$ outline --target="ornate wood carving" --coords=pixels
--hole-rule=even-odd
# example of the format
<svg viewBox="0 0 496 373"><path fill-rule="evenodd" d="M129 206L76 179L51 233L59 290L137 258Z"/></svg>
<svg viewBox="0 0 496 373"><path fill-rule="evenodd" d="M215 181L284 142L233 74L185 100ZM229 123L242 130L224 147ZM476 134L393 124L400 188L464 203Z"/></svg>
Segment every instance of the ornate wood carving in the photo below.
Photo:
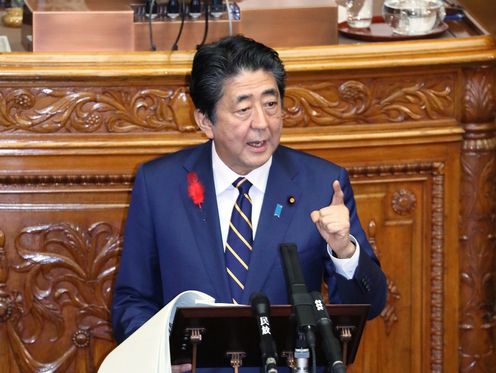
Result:
<svg viewBox="0 0 496 373"><path fill-rule="evenodd" d="M388 122L399 123L407 121L448 118L454 116L453 77L449 76L439 77L407 78L400 83L395 79L366 79L359 81L352 80L341 82L328 82L297 86L289 86L286 91L285 102L286 111L285 122L285 127L298 127L327 126L351 123L380 123Z"/></svg>
<svg viewBox="0 0 496 373"><path fill-rule="evenodd" d="M431 250L431 319L436 321L432 323L431 334L431 372L443 372L443 338L444 330L442 321L444 309L443 297L444 287L443 275L444 271L444 178L444 163L436 163L432 170L433 179L432 184L432 227Z"/></svg>
<svg viewBox="0 0 496 373"><path fill-rule="evenodd" d="M392 205L393 211L399 215L407 215L411 213L415 210L416 206L416 198L414 193L408 190L404 189L400 189L400 190L394 193L392 199Z"/></svg>
<svg viewBox="0 0 496 373"><path fill-rule="evenodd" d="M395 303L400 300L401 296L399 290L392 279L388 277L387 279L388 291L388 297L386 305L380 315L383 318L386 335L390 335L394 325L398 320L398 315L396 311Z"/></svg>
<svg viewBox="0 0 496 373"><path fill-rule="evenodd" d="M389 336L395 323L398 321L398 316L396 310L395 303L400 299L400 295L399 291L391 278L386 274L388 286L387 302L385 307L382 311L380 315L384 321L385 333ZM377 257L380 259L381 255L377 247L376 240L376 223L373 218L367 225L367 236L370 243Z"/></svg>
<svg viewBox="0 0 496 373"><path fill-rule="evenodd" d="M431 311L430 320L430 340L431 344L430 349L431 354L430 359L431 372L443 372L443 339L444 335L443 316L444 306L443 302L444 286L444 195L444 185L445 181L444 170L445 165L441 162L421 162L423 163L405 164L397 164L357 167L353 167L348 170L351 177L373 177L390 175L413 174L430 174L432 177L432 211L431 222L432 230L431 234L432 238L431 243L431 274L430 307ZM388 286L393 299L397 299L398 290L389 279ZM383 315L389 316L387 305ZM391 322L386 317L384 322Z"/></svg>
<svg viewBox="0 0 496 373"><path fill-rule="evenodd" d="M190 132L198 130L192 117L193 105L185 87L150 88L97 87L86 88L64 87L40 88L5 88L0 88L0 131L6 132L25 131L33 133L96 133L100 132L117 133L144 132ZM357 81L332 82L287 86L285 108L285 127L296 127L327 126L350 123L402 122L406 120L438 119L453 117L453 76L447 75L439 77L403 78L399 84L397 79L379 78Z"/></svg>
<svg viewBox="0 0 496 373"><path fill-rule="evenodd" d="M495 99L493 92L494 92L494 71L490 68L483 68L481 69L468 69L464 71L465 79L465 88L463 106L464 109L462 118L464 123L472 123L470 122L481 123L489 122L494 119Z"/></svg>
<svg viewBox="0 0 496 373"><path fill-rule="evenodd" d="M19 320L20 316L23 312L22 305L22 295L18 292L9 292L7 288L7 282L9 275L9 265L5 249L5 235L3 231L0 231L0 341L8 341L13 329L13 325ZM2 356L2 368L9 372L11 366L16 366L15 359L11 357L11 351L12 347L4 343L0 343L0 356Z"/></svg>
<svg viewBox="0 0 496 373"><path fill-rule="evenodd" d="M110 283L116 267L116 260L121 247L121 239L114 228L105 223L97 223L88 229L68 224L59 224L24 228L15 241L15 249L20 259L10 267L16 272L22 272L27 279L24 290L25 298L23 302L25 311L20 322L10 327L7 337L24 370L31 371L38 369L63 369L75 361L78 349L90 354L91 341L96 338L111 340L108 312ZM432 176L434 187L432 191L432 212L431 305L432 312L430 322L432 371L441 371L442 365L443 326L442 322L443 274L443 227L444 163L426 163L396 164L353 167L349 169L351 178L374 178L395 175L412 175L427 174ZM131 175L121 175L117 178L98 175L93 177L78 175L67 177L54 175L49 178L36 176L0 179L0 184L17 185L57 185L131 181ZM55 360L43 363L29 347L43 342L40 338L45 328L52 328L54 332L49 343L62 342L67 346ZM400 299L400 291L392 280L388 278L389 296L388 303L382 315L388 335L397 320L395 305ZM380 256L376 243L376 231L375 220L368 223L368 232L376 252ZM61 312L69 307L76 316L76 324L68 325ZM93 292L97 295L96 301L91 304L88 300ZM399 196L405 193L396 192Z"/></svg>
<svg viewBox="0 0 496 373"><path fill-rule="evenodd" d="M112 341L109 307L113 281L122 247L122 239L117 229L104 222L97 222L87 229L81 226L64 223L29 227L23 229L15 239L15 251L19 259L10 265L11 270L17 273L23 273L24 281L24 311L18 323L9 325L7 337L15 358L22 371L66 371L74 362L78 349L84 349L88 361L92 361L92 351L90 347L92 339L100 339ZM43 361L31 347L45 343L57 344L59 353L51 353L52 361Z"/></svg>
<svg viewBox="0 0 496 373"><path fill-rule="evenodd" d="M2 329L2 325L13 318L15 312L17 314L20 310L19 304L22 299L19 294L12 294L7 291L7 282L9 274L9 266L5 249L5 236L3 231L0 231L0 329Z"/></svg>
<svg viewBox="0 0 496 373"><path fill-rule="evenodd" d="M7 186L34 186L38 187L47 186L56 186L61 185L65 186L78 185L125 185L130 186L134 179L134 175L118 175L104 174L94 175L89 174L85 175L0 175L0 185Z"/></svg>
<svg viewBox="0 0 496 373"><path fill-rule="evenodd" d="M116 133L169 131L186 132L197 130L192 117L192 107L191 100L184 87L171 87L163 89L133 88L114 87L110 88L99 87L83 88L43 88L34 87L21 89L0 88L0 131L26 131L34 133L48 133L65 132L86 133L105 132Z"/></svg>
<svg viewBox="0 0 496 373"><path fill-rule="evenodd" d="M495 111L495 72L493 68L468 69L464 71L465 83L463 121L465 132L461 162L462 179L460 201L460 330L460 372L492 372L496 364L496 348L494 336L496 332L496 274L495 264L496 236L496 126L494 121Z"/></svg>

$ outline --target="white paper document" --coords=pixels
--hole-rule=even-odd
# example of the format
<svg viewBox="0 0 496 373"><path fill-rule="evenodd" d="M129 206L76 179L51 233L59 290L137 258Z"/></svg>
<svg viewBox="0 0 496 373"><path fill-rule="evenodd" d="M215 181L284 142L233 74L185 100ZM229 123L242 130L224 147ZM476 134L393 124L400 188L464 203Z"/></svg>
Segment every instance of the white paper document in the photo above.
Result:
<svg viewBox="0 0 496 373"><path fill-rule="evenodd" d="M169 335L177 307L193 307L218 306L221 304L215 304L215 299L204 293L196 291L186 291L177 296L141 327L113 350L105 359L99 368L98 373L134 373L138 372L155 373L171 373L171 367L169 341Z"/></svg>

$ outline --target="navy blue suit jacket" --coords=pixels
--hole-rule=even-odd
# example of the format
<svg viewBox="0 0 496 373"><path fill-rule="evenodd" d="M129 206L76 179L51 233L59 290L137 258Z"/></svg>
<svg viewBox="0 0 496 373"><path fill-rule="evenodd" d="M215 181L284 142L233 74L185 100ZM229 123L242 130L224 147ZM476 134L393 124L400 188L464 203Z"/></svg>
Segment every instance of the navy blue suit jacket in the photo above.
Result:
<svg viewBox="0 0 496 373"><path fill-rule="evenodd" d="M143 165L137 172L125 229L124 246L113 297L112 316L114 335L118 343L126 338L178 294L187 290L197 290L208 294L220 302L230 303L231 299L227 276L214 187L211 157L211 141L201 145L158 158ZM310 291L320 290L322 278L328 282L330 303L371 303L369 317L377 316L385 305L387 281L359 222L352 190L345 170L330 162L280 145L274 154L255 239L242 302L248 304L250 295L256 291L264 291L272 304L288 304L288 295L282 262L279 253L279 243L296 243L306 283ZM310 218L310 212L329 205L333 195L332 182L336 179L340 181L350 213L351 233L360 243L361 250L359 264L353 279L348 280L336 273L324 241ZM196 172L200 181L205 187L205 200L201 208L194 204L187 193L187 172ZM278 204L283 206L279 218L274 212ZM292 196L296 202L290 204L288 199Z"/></svg>

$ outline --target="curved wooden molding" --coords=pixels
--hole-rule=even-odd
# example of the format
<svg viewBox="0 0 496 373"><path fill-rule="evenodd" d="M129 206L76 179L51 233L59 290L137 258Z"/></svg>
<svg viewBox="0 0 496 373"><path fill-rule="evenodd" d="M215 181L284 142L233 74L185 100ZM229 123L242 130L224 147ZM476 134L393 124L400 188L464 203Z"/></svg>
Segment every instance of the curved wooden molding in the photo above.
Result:
<svg viewBox="0 0 496 373"><path fill-rule="evenodd" d="M494 61L496 55L495 40L489 35L475 37L435 40L425 40L397 43L383 43L361 44L350 46L335 46L284 48L277 49L289 72L349 70L372 68L385 68L407 66L430 66L446 64L458 64L490 61ZM96 79L104 77L126 77L130 78L147 77L160 78L165 76L180 79L189 74L194 51L175 51L173 52L121 52L107 53L103 52L89 53L7 53L0 55L1 76L7 77L44 78L65 77L70 79L85 77Z"/></svg>

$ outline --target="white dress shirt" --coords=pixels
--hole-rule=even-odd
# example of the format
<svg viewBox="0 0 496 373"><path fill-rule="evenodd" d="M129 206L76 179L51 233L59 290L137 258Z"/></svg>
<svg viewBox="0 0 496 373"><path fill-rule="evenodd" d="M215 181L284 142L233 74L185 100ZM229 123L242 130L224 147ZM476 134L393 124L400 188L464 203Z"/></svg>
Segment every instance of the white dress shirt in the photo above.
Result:
<svg viewBox="0 0 496 373"><path fill-rule="evenodd" d="M253 170L246 175L239 175L230 169L220 158L215 148L215 143L213 140L212 145L212 157L213 175L222 237L223 247L225 248L227 240L229 225L234 204L239 194L237 189L232 184L237 178L242 176L249 180L252 184L249 193L252 203L252 213L253 239L255 240L257 228L269 174L270 168L272 161L272 157L263 165ZM341 259L334 256L330 247L326 247L330 256L336 268L336 272L348 279L352 278L358 263L360 252L359 242L350 234L350 239L356 247L355 252L351 258Z"/></svg>

